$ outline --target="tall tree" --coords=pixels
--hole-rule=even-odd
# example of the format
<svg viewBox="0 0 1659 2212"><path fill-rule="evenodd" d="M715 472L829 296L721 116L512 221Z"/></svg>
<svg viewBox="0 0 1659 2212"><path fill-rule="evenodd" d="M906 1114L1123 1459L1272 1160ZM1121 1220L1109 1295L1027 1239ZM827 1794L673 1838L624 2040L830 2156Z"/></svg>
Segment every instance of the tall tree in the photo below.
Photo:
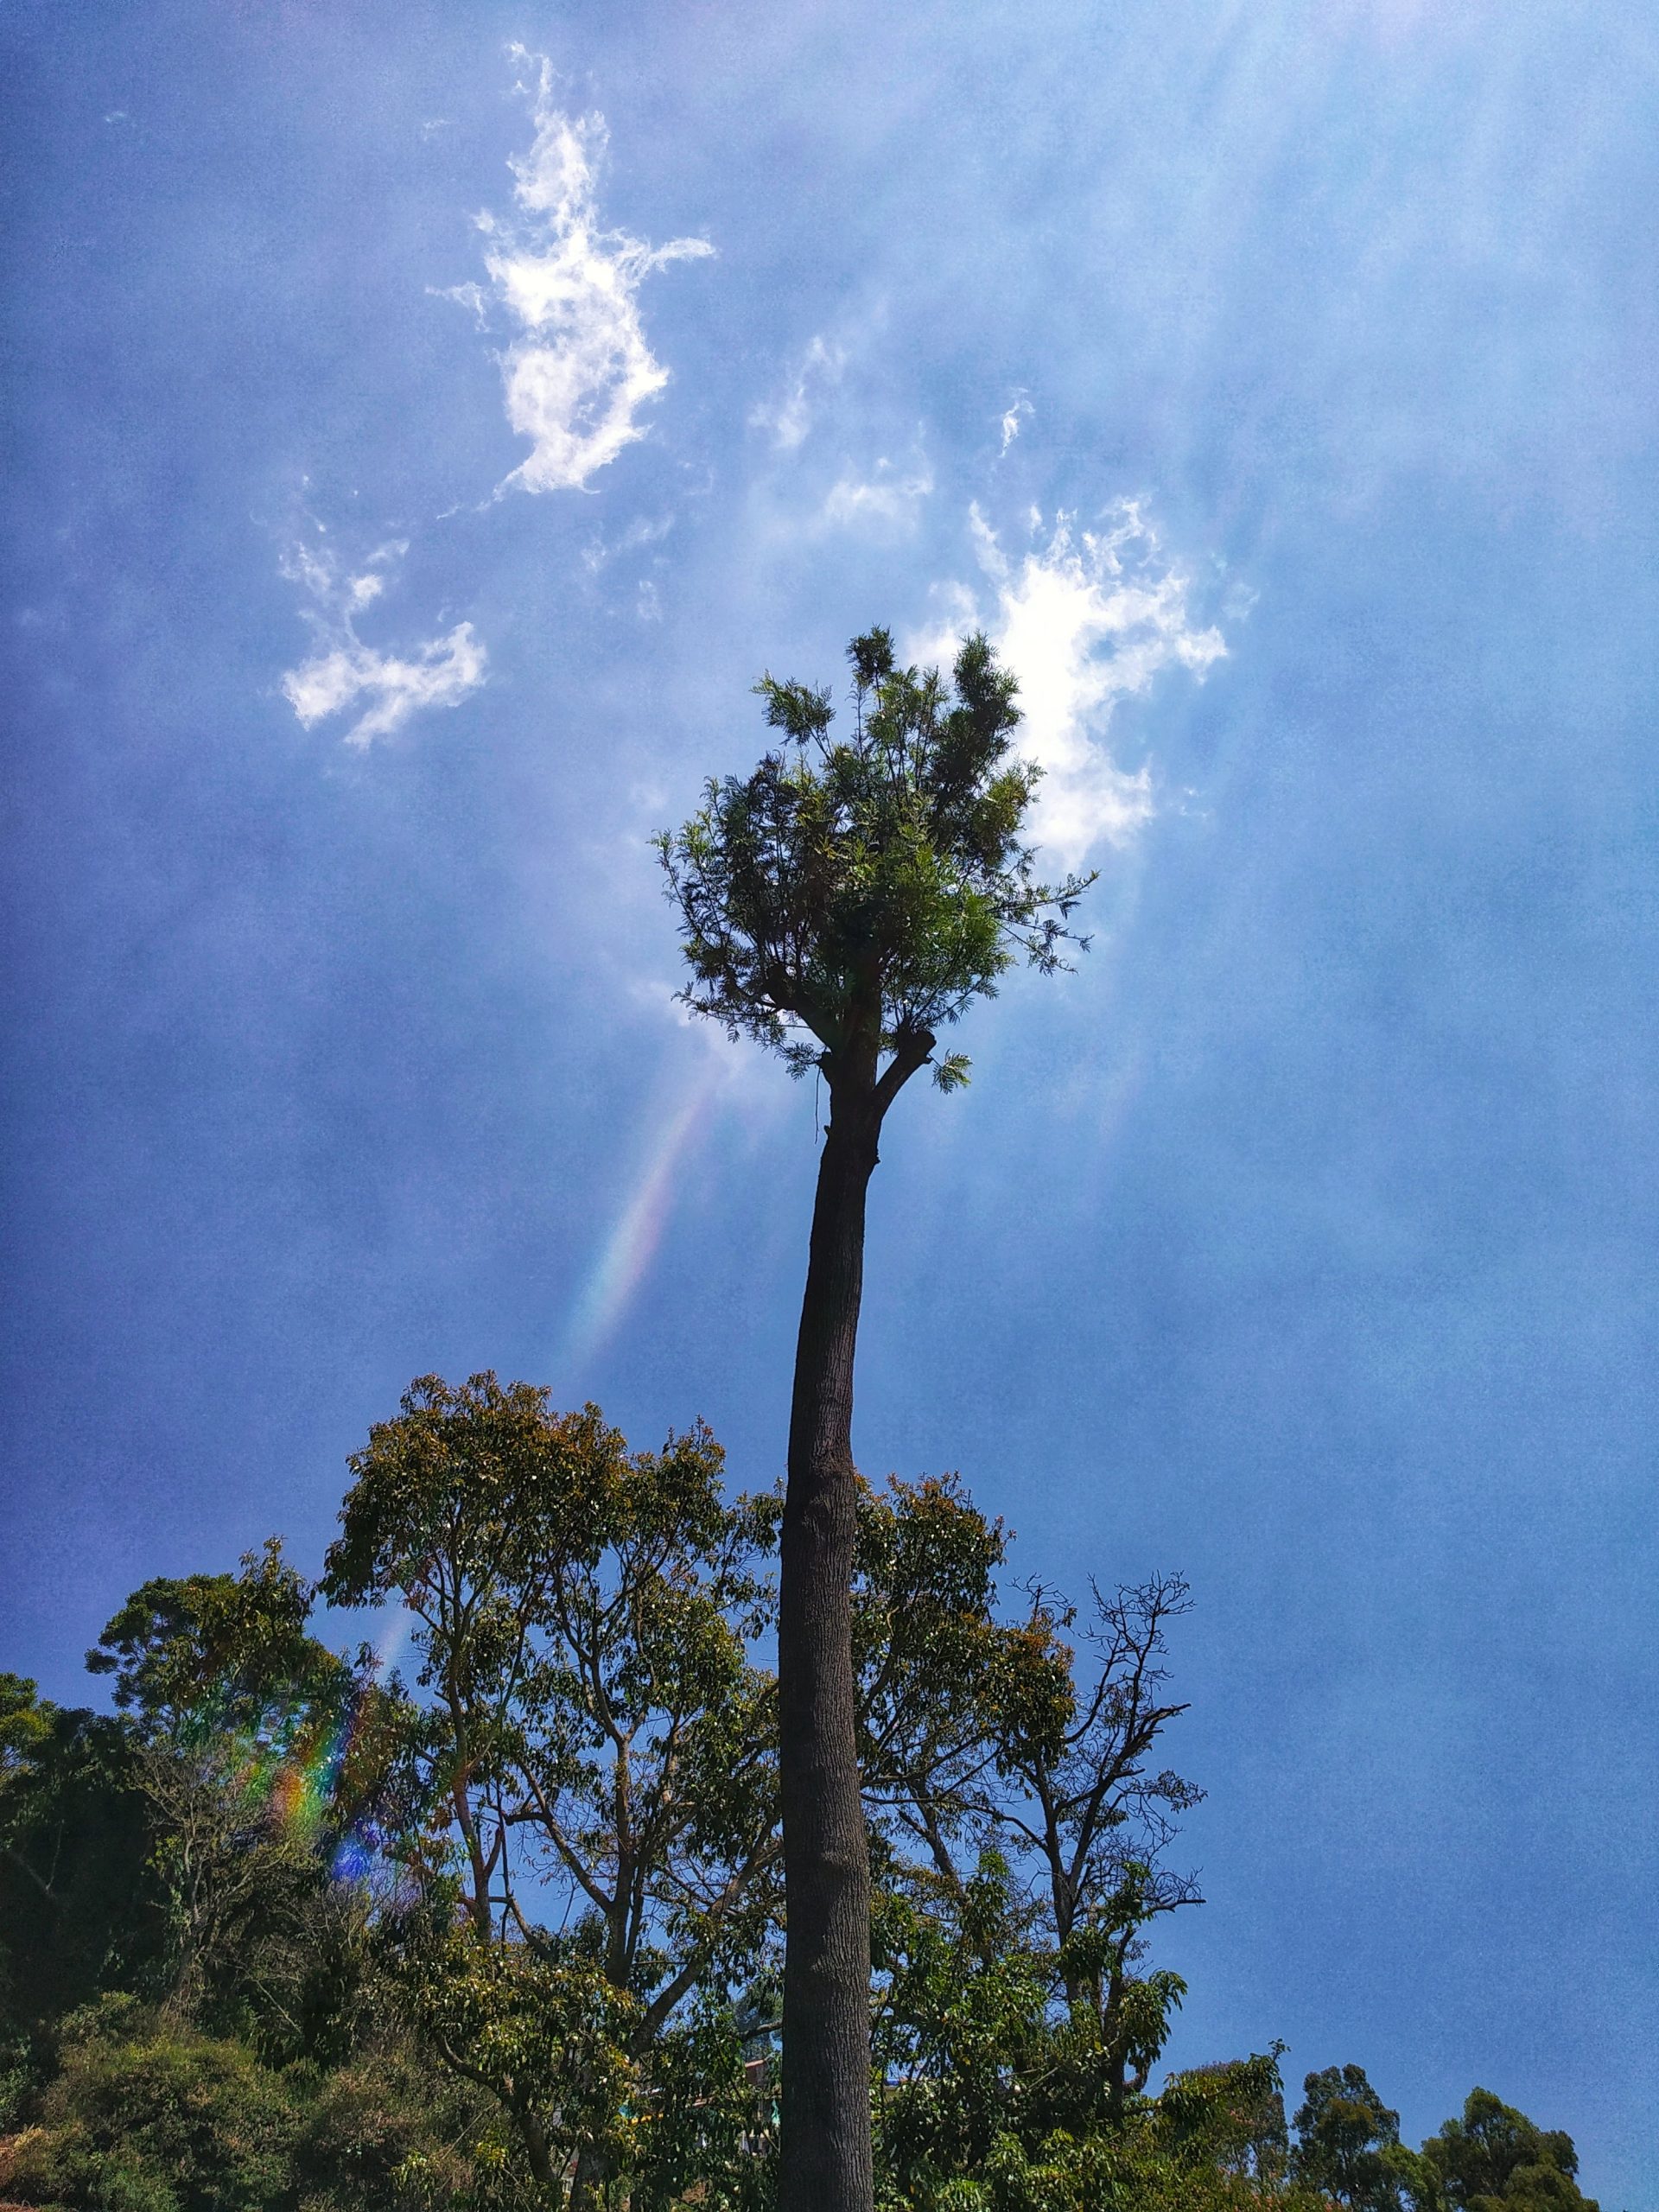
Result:
<svg viewBox="0 0 1659 2212"><path fill-rule="evenodd" d="M865 2212L874 2201L868 2094L869 1880L860 1778L849 1596L857 1534L856 1479L851 1443L854 1363L861 1292L867 1195L886 1115L909 1079L928 1064L943 1090L967 1080L963 1055L934 1056L938 1034L995 986L1020 951L1045 971L1061 966L1069 918L1088 880L1040 884L1020 834L1040 772L1011 754L1016 684L982 635L963 642L949 684L936 671L899 667L889 632L877 628L852 641L852 731L835 737L830 691L765 676L757 689L780 744L746 778L709 782L702 809L660 848L693 978L683 995L691 1007L779 1052L794 1071L819 1071L829 1095L795 1363L780 1561L779 1726L787 1918L780 2187L784 2212Z"/></svg>
<svg viewBox="0 0 1659 2212"><path fill-rule="evenodd" d="M1576 2181L1578 2161L1573 2139L1563 2131L1544 2131L1519 2110L1504 2105L1493 2093L1477 2087L1466 2098L1461 2119L1448 2120L1416 2154L1392 2148L1386 2153L1392 2171L1401 2177L1414 2212L1597 2212L1596 2201L1584 2196Z"/></svg>

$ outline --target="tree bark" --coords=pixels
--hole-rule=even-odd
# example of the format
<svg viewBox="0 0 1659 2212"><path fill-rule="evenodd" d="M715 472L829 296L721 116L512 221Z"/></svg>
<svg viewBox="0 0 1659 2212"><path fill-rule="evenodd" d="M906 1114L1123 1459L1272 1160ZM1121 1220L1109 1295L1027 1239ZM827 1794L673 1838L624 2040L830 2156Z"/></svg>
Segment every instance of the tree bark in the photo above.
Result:
<svg viewBox="0 0 1659 2212"><path fill-rule="evenodd" d="M578 2156L567 2202L566 2212L591 2212L599 2202L601 2191L607 2177L607 2162L601 2154L591 2149L583 2149Z"/></svg>
<svg viewBox="0 0 1659 2212"><path fill-rule="evenodd" d="M512 2107L534 2177L543 2188L550 2190L556 2186L558 2177L544 2133L534 2113L526 2103Z"/></svg>
<svg viewBox="0 0 1659 2212"><path fill-rule="evenodd" d="M851 1445L854 1364L861 1292L867 1190L875 1164L882 1109L871 1065L866 1080L831 1084L831 1116L821 1154L795 1368L781 1543L779 1649L781 1789L786 1907L779 2193L780 2212L870 2212L874 2190L869 2096L869 1876L857 1751L857 1705L850 1645L850 1590L856 1531L856 1478Z"/></svg>

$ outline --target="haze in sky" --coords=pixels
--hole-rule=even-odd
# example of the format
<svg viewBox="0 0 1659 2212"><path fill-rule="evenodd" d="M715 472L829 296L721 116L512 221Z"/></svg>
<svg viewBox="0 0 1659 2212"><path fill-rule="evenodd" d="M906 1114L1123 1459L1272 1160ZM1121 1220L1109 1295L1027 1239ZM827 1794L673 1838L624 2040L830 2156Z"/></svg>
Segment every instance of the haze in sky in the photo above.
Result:
<svg viewBox="0 0 1659 2212"><path fill-rule="evenodd" d="M1099 868L1090 954L1058 985L1016 977L953 1039L976 1063L966 1095L906 1094L874 1186L857 1430L867 1473L954 1469L1016 1531L1019 1568L1065 1588L1184 1571L1173 1760L1210 1793L1186 1834L1209 1901L1159 1937L1190 1986L1172 2064L1287 2044L1286 2075L1357 2060L1418 2140L1479 2083L1579 2140L1584 2185L1611 2211L1659 2212L1656 1533L1655 751L1656 28L1631 0L1094 0L432 6L429 0L155 0L144 9L28 3L4 16L11 435L4 579L7 753L5 1649L60 1700L87 1698L79 1655L148 1575L226 1567L274 1529L315 1572L356 1448L414 1375L493 1369L601 1405L641 1446L704 1414L748 1487L779 1473L815 1155L813 1087L687 1020L649 837L761 752L760 671L843 685L846 639L879 622L925 659L982 625L1020 677L1050 862Z"/></svg>

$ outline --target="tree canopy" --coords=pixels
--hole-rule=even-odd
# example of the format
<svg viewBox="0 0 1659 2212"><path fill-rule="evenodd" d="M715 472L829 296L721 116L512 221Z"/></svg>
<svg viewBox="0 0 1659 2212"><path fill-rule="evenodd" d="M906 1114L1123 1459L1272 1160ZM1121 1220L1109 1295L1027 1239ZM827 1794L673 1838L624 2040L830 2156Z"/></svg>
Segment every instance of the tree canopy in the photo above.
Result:
<svg viewBox="0 0 1659 2212"><path fill-rule="evenodd" d="M640 2212L774 2212L779 2200L779 1783L773 1674L779 1495L728 1496L719 1445L701 1425L638 1452L592 1407L561 1414L543 1390L480 1374L457 1386L423 1377L358 1455L322 1582L301 1577L274 1540L232 1573L151 1579L116 1613L94 1655L122 1697L114 1715L57 1707L17 1675L0 1674L0 2199L82 2212L595 2212L601 2202ZM874 1952L865 1983L878 2212L1587 2212L1573 2142L1481 2089L1416 2152L1357 2065L1313 2072L1287 2123L1276 2047L1154 2080L1185 1986L1150 1955L1163 1916L1197 1897L1169 1859L1180 1814L1199 1794L1162 1763L1184 1706L1170 1693L1168 1641L1188 1602L1179 1577L1090 1587L1086 1604L1005 1578L1012 1541L950 1475L860 1486L851 1614L874 1894ZM315 1619L323 1592L336 1604L407 1608L415 1621L410 1679L331 1650Z"/></svg>

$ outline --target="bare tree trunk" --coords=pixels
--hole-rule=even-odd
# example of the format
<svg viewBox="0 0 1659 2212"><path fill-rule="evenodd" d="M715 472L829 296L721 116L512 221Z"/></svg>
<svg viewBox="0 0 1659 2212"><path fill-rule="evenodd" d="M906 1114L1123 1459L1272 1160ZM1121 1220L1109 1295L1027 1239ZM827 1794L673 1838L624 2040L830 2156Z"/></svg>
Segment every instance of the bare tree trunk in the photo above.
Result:
<svg viewBox="0 0 1659 2212"><path fill-rule="evenodd" d="M786 1906L779 2195L781 2212L870 2212L874 2191L869 2097L869 1877L856 1741L856 1695L850 1648L850 1589L856 1530L856 1479L851 1446L854 1363L861 1290L866 1202L881 1117L873 1083L831 1087L831 1117L821 1156L795 1370L781 1544L779 1650L781 1786Z"/></svg>

